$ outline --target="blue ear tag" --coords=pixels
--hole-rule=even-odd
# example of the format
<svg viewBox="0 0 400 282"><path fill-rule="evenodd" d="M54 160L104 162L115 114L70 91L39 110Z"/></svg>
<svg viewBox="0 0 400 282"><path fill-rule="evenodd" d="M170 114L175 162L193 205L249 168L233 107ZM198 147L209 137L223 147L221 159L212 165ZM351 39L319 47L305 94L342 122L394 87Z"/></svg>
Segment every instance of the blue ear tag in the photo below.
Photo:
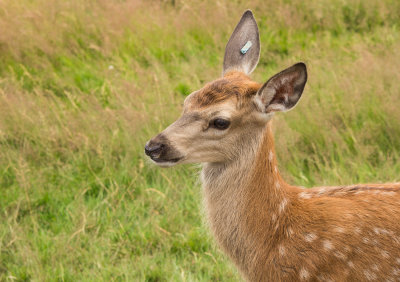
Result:
<svg viewBox="0 0 400 282"><path fill-rule="evenodd" d="M252 46L252 42L251 41L247 41L245 45L242 47L240 51L243 55L247 53L247 52L251 47Z"/></svg>

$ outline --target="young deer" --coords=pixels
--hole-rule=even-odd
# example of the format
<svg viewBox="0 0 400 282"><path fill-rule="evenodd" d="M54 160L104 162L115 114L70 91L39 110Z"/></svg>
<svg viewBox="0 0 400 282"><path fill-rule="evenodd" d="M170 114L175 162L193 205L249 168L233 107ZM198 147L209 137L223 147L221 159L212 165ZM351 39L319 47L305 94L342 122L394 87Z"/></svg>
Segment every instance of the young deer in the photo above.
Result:
<svg viewBox="0 0 400 282"><path fill-rule="evenodd" d="M234 31L226 47L223 65L223 77L206 85L186 98L182 116L166 129L148 142L145 147L145 153L159 166L171 166L180 163L203 163L201 178L203 185L206 209L209 223L218 243L234 262L246 279L252 281L400 281L400 183L325 187L306 189L286 184L278 172L271 125L271 118L275 112L289 110L295 106L301 97L307 78L306 65L298 63L274 76L262 85L251 80L248 76L258 64L260 49L258 28L251 11L246 11Z"/></svg>

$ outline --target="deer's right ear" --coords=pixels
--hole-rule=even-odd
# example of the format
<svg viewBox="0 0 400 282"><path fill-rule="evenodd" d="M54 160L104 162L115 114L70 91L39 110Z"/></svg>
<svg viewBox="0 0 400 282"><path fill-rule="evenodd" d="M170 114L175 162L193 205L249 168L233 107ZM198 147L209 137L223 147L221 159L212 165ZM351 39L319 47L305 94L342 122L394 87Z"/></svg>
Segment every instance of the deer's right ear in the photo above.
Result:
<svg viewBox="0 0 400 282"><path fill-rule="evenodd" d="M246 74L250 74L255 68L258 62L260 54L260 43L258 27L251 10L246 10L241 19L237 25L226 46L223 65L223 75L230 71L235 70L244 72Z"/></svg>

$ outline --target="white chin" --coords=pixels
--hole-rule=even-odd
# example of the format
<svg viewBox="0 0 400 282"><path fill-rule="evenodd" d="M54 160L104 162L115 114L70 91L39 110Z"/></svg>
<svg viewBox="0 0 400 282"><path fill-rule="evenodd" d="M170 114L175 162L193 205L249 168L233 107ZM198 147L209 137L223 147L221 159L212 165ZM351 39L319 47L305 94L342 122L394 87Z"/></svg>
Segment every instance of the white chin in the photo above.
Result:
<svg viewBox="0 0 400 282"><path fill-rule="evenodd" d="M176 165L178 163L174 162L165 162L161 163L157 163L158 166L163 167L171 167Z"/></svg>
<svg viewBox="0 0 400 282"><path fill-rule="evenodd" d="M157 162L152 160L152 162L158 166L163 167L171 167L179 163L180 162Z"/></svg>

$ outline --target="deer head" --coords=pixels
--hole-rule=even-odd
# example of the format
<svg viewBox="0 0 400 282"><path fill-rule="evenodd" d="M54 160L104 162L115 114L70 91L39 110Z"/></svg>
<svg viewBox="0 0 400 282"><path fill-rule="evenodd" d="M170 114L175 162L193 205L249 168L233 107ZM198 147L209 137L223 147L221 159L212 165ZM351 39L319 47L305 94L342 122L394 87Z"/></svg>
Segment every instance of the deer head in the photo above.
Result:
<svg viewBox="0 0 400 282"><path fill-rule="evenodd" d="M262 85L251 80L248 75L254 70L258 62L260 54L260 43L258 27L251 10L247 10L243 15L230 38L226 46L223 64L223 77L207 84L201 89L193 92L185 99L182 116L159 134L146 143L145 152L158 166L170 166L180 163L222 163L229 162L237 158L239 149L246 144L246 140L250 140L263 130L276 111L288 111L296 105L302 94L307 78L306 67L304 63L298 63L275 75Z"/></svg>

